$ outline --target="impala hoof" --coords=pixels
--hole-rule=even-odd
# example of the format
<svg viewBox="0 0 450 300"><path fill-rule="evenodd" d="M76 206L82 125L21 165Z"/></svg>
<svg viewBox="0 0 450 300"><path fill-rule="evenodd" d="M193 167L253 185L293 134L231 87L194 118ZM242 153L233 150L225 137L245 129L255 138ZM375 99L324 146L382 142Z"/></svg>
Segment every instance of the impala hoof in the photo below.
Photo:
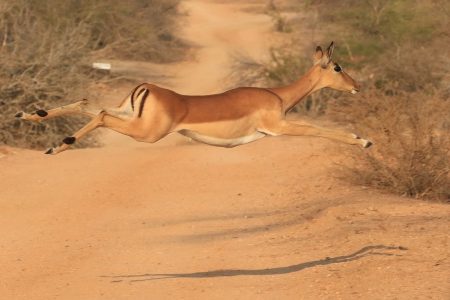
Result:
<svg viewBox="0 0 450 300"><path fill-rule="evenodd" d="M22 112L18 112L20 113L15 114L15 118L22 118L24 113Z"/></svg>
<svg viewBox="0 0 450 300"><path fill-rule="evenodd" d="M63 139L63 143L68 144L66 145L70 145L74 143L75 143L76 139L75 137L67 137Z"/></svg>
<svg viewBox="0 0 450 300"><path fill-rule="evenodd" d="M49 114L44 110L37 110L35 113L40 117L45 117Z"/></svg>
<svg viewBox="0 0 450 300"><path fill-rule="evenodd" d="M53 148L48 149L45 153L46 154L50 154L48 155L53 154L54 150L53 152Z"/></svg>
<svg viewBox="0 0 450 300"><path fill-rule="evenodd" d="M372 146L373 144L374 143L368 140L366 140L363 145L363 148L368 148Z"/></svg>

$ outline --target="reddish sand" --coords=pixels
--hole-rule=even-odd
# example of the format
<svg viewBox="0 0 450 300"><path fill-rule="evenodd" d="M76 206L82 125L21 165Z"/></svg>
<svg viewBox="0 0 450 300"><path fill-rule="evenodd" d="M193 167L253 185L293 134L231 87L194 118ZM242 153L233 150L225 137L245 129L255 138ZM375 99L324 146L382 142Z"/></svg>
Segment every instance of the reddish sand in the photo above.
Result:
<svg viewBox="0 0 450 300"><path fill-rule="evenodd" d="M449 234L450 206L386 195L373 190L347 185L335 179L335 164L346 159L337 149L335 143L323 139L286 137L268 138L232 149L217 148L171 137L154 145L139 143L112 133L105 138L107 145L102 148L68 151L56 156L47 156L35 151L3 148L0 152L0 267L0 299L449 299L450 290ZM202 26L207 29L226 30L219 26L238 20L252 36L260 31L261 40L270 29L270 21L263 16L239 12L239 5L205 0L185 2L191 13L185 22L199 24L204 11L217 17L212 19L218 27ZM202 58L211 55L211 45L204 45L194 61L171 66L170 70L179 70L180 76L166 85L179 86L179 91L199 93L221 88L223 73L216 73L212 61L205 63ZM186 64L198 79L186 79ZM203 78L212 78L207 87L200 84ZM207 73L196 73L195 62Z"/></svg>

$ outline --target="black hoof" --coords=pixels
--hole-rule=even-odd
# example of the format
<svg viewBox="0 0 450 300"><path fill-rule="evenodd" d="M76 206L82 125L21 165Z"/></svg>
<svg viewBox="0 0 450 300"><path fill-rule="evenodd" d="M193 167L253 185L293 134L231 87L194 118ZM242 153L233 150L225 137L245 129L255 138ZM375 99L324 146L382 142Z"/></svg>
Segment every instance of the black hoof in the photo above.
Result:
<svg viewBox="0 0 450 300"><path fill-rule="evenodd" d="M364 145L364 148L368 148L372 146L374 144L370 141L366 141L368 142Z"/></svg>
<svg viewBox="0 0 450 300"><path fill-rule="evenodd" d="M23 112L20 112L16 114L15 117L16 118L22 118L23 116Z"/></svg>
<svg viewBox="0 0 450 300"><path fill-rule="evenodd" d="M38 110L35 112L38 116L43 117L45 117L49 114L44 110Z"/></svg>
<svg viewBox="0 0 450 300"><path fill-rule="evenodd" d="M53 152L53 148L48 149L45 153L46 154L52 154Z"/></svg>
<svg viewBox="0 0 450 300"><path fill-rule="evenodd" d="M74 137L66 137L65 139L64 137L63 143L68 144L66 145L70 145L73 144L76 140L76 138Z"/></svg>

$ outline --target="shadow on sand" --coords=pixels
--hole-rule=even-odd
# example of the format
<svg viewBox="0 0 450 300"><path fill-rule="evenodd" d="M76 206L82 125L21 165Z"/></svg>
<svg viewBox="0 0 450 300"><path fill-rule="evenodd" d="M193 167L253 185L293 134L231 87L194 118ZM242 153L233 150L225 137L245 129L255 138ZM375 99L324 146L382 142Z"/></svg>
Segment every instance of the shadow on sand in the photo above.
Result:
<svg viewBox="0 0 450 300"><path fill-rule="evenodd" d="M113 282L121 282L125 281L130 282L138 282L154 280L158 280L176 278L210 278L219 277L242 276L253 276L278 275L292 273L317 266L342 263L358 260L367 256L373 256L377 255L388 256L400 256L402 255L386 251L390 250L407 250L407 248L396 246L372 245L374 246L367 246L349 255L333 257L328 257L324 259L313 261L282 267L278 267L263 269L228 269L199 272L187 273L161 273L153 274L149 273L145 274L111 276L101 276L105 278L111 278Z"/></svg>

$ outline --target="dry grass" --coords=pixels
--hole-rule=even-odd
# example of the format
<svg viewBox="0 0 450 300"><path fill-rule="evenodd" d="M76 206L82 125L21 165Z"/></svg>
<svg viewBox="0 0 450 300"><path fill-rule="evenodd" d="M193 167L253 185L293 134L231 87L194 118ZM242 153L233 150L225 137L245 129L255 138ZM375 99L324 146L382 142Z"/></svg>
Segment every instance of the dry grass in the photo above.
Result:
<svg viewBox="0 0 450 300"><path fill-rule="evenodd" d="M341 177L354 183L390 191L398 194L416 198L450 200L450 138L448 130L448 114L450 110L450 101L435 93L426 93L422 91L409 93L372 89L357 98L345 98L328 103L335 119L353 124L359 134L371 138L376 145L369 150L364 152L354 149L348 150L353 162L343 167Z"/></svg>
<svg viewBox="0 0 450 300"><path fill-rule="evenodd" d="M273 22L274 28L277 32L288 33L292 31L292 29L287 21L287 20L273 0L269 0L266 6L265 13L271 17Z"/></svg>
<svg viewBox="0 0 450 300"><path fill-rule="evenodd" d="M95 58L137 59L161 62L172 61L181 57L183 46L172 34L178 0L121 1L113 0L96 0L83 2L68 0L49 0L45 1L25 0L10 1L0 0L0 144L39 149L47 147L77 130L85 121L79 118L62 118L39 124L17 121L13 117L17 111L33 111L39 108L48 108L66 104L87 96L87 87L94 81L106 76L93 70L89 67ZM81 144L92 144L93 140L86 139Z"/></svg>
<svg viewBox="0 0 450 300"><path fill-rule="evenodd" d="M350 154L353 158L353 163L344 167L343 178L352 182L382 189L410 197L450 200L450 160L449 156L450 142L450 108L448 44L450 37L448 32L450 5L447 1L437 0L433 2L372 0L364 1L349 0L337 1L318 0L301 3L297 1L285 1L286 5L300 4L299 16L305 10L310 12L298 27L292 23L294 30L289 39L289 43L273 51L272 60L263 70L269 85L282 85L297 79L310 65L310 53L304 53L300 47L296 48L296 40L305 45L304 38L310 36L313 43L319 40L323 43L335 40L338 46L334 54L336 60L356 79L363 85L362 93L354 96L328 90L324 90L304 100L297 107L297 112L311 116L325 115L332 120L353 125L362 136L366 136L374 140L375 146L369 151L354 149ZM295 28L305 28L309 21L314 32L295 31Z"/></svg>

